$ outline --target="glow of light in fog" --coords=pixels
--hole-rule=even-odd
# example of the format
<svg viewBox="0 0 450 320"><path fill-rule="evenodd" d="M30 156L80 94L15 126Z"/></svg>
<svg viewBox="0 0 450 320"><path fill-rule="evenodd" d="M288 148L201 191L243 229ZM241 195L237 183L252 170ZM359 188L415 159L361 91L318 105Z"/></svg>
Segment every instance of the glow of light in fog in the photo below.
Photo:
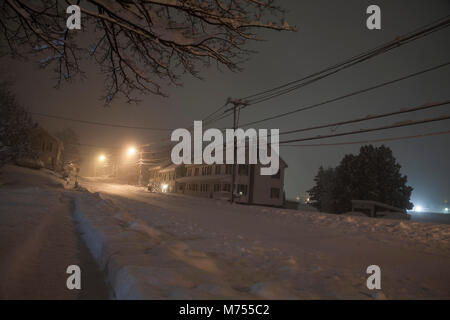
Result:
<svg viewBox="0 0 450 320"><path fill-rule="evenodd" d="M419 205L417 206L415 206L414 209L415 212L423 212L423 207Z"/></svg>
<svg viewBox="0 0 450 320"><path fill-rule="evenodd" d="M449 212L449 208L445 208L444 210L447 214Z"/></svg>
<svg viewBox="0 0 450 320"><path fill-rule="evenodd" d="M162 192L167 192L168 186L167 184L162 184L161 188L162 190Z"/></svg>
<svg viewBox="0 0 450 320"><path fill-rule="evenodd" d="M135 155L136 151L136 150L134 147L130 147L127 152L128 156L132 156Z"/></svg>
<svg viewBox="0 0 450 320"><path fill-rule="evenodd" d="M105 156L104 155L100 155L98 159L100 159L98 160L102 162L105 161Z"/></svg>

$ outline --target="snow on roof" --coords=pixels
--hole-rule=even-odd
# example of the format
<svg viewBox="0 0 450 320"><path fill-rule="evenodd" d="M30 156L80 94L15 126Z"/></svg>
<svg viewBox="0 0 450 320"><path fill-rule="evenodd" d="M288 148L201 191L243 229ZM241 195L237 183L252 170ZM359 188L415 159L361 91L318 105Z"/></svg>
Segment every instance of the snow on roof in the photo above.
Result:
<svg viewBox="0 0 450 320"><path fill-rule="evenodd" d="M403 212L406 210L399 208L383 203L377 201L369 200L351 200L353 206L354 205L356 209L358 205L371 205L376 206L390 210L394 211Z"/></svg>
<svg viewBox="0 0 450 320"><path fill-rule="evenodd" d="M160 172L165 172L169 171L174 170L179 166L177 165L172 163L172 164L169 165L160 170Z"/></svg>

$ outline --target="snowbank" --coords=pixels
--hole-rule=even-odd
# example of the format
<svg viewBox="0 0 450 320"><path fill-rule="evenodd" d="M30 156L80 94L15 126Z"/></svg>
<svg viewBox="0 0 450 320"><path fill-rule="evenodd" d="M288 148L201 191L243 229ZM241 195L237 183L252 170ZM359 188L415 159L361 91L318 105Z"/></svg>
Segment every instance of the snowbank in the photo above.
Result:
<svg viewBox="0 0 450 320"><path fill-rule="evenodd" d="M108 281L112 288L114 297L118 299L139 299L143 298L139 285L132 275L132 268L126 265L121 264L116 257L117 251L126 246L126 241L120 248L116 248L110 243L119 243L126 235L122 229L110 216L111 210L98 194L90 194L85 192L75 197L74 217L79 224L79 229L82 233L82 237L101 269L106 272Z"/></svg>
<svg viewBox="0 0 450 320"><path fill-rule="evenodd" d="M44 165L42 161L38 159L21 157L21 158L16 159L15 164L22 167L25 167L33 169L40 169L44 167Z"/></svg>
<svg viewBox="0 0 450 320"><path fill-rule="evenodd" d="M203 252L191 249L188 245L165 233L151 226L129 213L119 209L108 201L101 198L98 193L80 192L75 198L74 216L79 225L82 237L100 267L105 273L116 299L195 299L244 298L244 295L229 287L226 282L220 276L222 272L213 259Z"/></svg>

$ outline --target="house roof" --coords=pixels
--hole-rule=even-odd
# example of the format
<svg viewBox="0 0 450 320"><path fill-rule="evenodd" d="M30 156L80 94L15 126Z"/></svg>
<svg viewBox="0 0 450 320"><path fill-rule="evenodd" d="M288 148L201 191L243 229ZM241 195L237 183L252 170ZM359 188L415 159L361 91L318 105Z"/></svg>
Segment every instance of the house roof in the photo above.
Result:
<svg viewBox="0 0 450 320"><path fill-rule="evenodd" d="M32 134L37 135L41 135L51 139L63 148L64 147L63 143L60 139L55 136L51 134L39 124L37 123L31 130Z"/></svg>
<svg viewBox="0 0 450 320"><path fill-rule="evenodd" d="M170 161L172 160L165 160L167 161L163 161L157 164L152 166L149 168L148 169L149 171L154 170L160 170L166 168L166 167L172 165L170 164L174 164Z"/></svg>

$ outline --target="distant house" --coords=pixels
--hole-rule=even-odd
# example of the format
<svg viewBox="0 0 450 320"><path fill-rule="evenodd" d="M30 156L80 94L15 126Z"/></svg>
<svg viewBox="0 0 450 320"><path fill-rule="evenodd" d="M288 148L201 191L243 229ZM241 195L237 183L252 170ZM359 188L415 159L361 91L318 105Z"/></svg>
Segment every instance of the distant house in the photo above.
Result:
<svg viewBox="0 0 450 320"><path fill-rule="evenodd" d="M38 125L32 129L31 134L31 140L32 148L38 157L43 163L45 168L56 171L62 169L62 161L61 156L63 149L63 144L60 140L49 133L44 129Z"/></svg>
<svg viewBox="0 0 450 320"><path fill-rule="evenodd" d="M268 176L260 175L261 164L243 164L235 165L235 184L233 188L231 187L233 165L225 164L216 164L210 165L202 164L176 165L168 163L152 167L149 171L149 185L153 190L157 190L165 192L173 192L218 199L231 199L232 188L235 195L236 202L241 203L275 206L282 206L284 202L284 172L288 165L280 158L280 169L276 175Z"/></svg>

